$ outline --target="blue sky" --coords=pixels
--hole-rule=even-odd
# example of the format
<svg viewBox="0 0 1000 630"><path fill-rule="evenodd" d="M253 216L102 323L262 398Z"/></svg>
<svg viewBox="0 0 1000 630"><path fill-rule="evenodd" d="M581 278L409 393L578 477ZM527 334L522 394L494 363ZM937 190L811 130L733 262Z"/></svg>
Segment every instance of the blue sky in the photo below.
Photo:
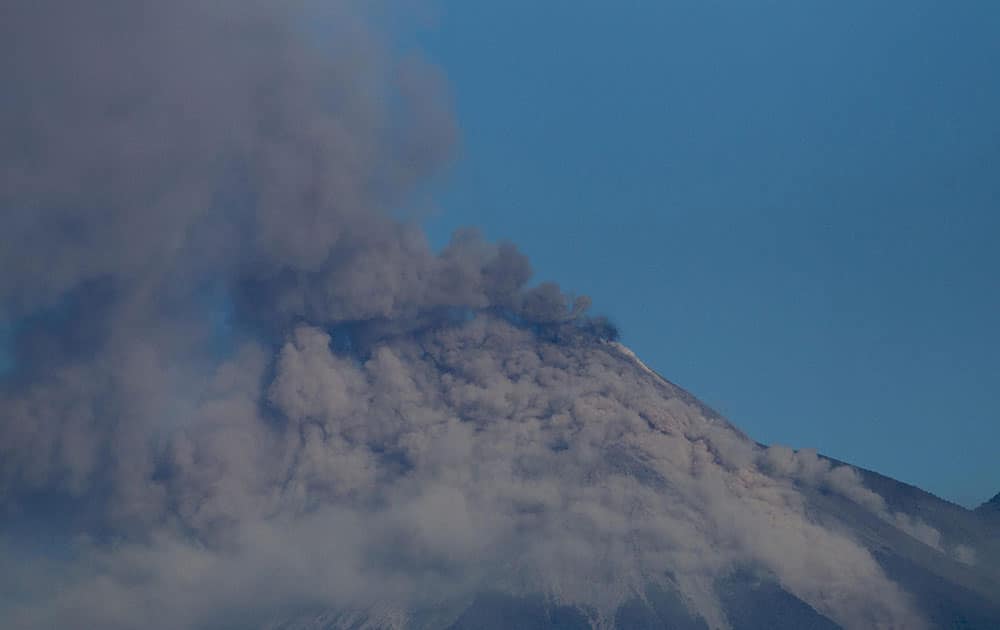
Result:
<svg viewBox="0 0 1000 630"><path fill-rule="evenodd" d="M622 327L624 340L654 368L711 404L759 441L809 448L898 478L971 506L1000 491L1000 291L996 283L1000 266L1000 4L992 2L651 2L535 1L477 2L439 0L438 18L418 42L450 80L462 136L461 152L439 193L440 214L426 221L433 240L441 244L457 225L478 224L491 239L512 239L531 256L538 276L594 298L595 312L608 314Z"/></svg>

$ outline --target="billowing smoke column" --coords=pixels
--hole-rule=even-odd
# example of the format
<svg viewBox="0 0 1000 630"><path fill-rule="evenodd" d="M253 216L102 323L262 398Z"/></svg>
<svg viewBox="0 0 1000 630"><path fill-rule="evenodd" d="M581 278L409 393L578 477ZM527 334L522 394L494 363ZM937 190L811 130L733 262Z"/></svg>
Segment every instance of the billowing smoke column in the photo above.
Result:
<svg viewBox="0 0 1000 630"><path fill-rule="evenodd" d="M218 356L219 315L233 311L225 327L283 338L297 321L330 328L344 322L365 322L389 330L425 325L457 309L498 310L529 321L557 322L575 315L554 285L525 291L530 265L512 246L491 246L472 234L459 235L441 254L432 253L420 231L387 216L447 155L454 133L432 72L417 61L389 59L359 17L340 4L327 9L325 41L311 47L304 39L305 19L279 2L124 1L87 4L53 1L7 3L0 28L5 92L2 113L0 294L7 319L19 326L4 431L4 481L12 488L60 487L79 494L99 482L124 502L122 516L149 517L149 476L157 464L146 448L151 432L167 439L168 428L186 418Z"/></svg>
<svg viewBox="0 0 1000 630"><path fill-rule="evenodd" d="M852 538L807 519L800 486L822 484L879 513L890 514L851 470L782 449L763 450L681 391L648 372L612 340L613 329L551 283L528 289L531 267L518 250L463 232L434 253L419 230L391 213L415 200L422 184L446 162L455 134L438 76L421 60L394 55L356 5L308 7L278 1L8 0L0 10L0 312L9 332L0 384L0 553L0 625L7 627L249 627L312 607L360 615L374 625L412 627L417 611L436 610L441 622L477 591L532 593L588 611L594 626L608 625L616 608L652 584L669 585L711 628L729 625L712 584L740 566L758 566L816 609L848 627L920 628L907 597Z"/></svg>

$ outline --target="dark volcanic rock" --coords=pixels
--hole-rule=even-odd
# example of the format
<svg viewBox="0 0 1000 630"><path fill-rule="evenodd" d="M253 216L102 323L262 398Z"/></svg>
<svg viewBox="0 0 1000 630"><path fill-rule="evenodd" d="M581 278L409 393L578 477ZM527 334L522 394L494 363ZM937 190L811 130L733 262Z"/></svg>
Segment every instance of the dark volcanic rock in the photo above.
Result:
<svg viewBox="0 0 1000 630"><path fill-rule="evenodd" d="M839 626L804 602L786 591L773 581L756 577L750 571L739 571L719 581L717 588L733 630L768 630L776 628L794 628L798 630L841 630Z"/></svg>
<svg viewBox="0 0 1000 630"><path fill-rule="evenodd" d="M477 596L473 602L449 628L449 630L504 630L515 628L526 630L588 630L591 626L590 621L581 611L571 607L547 604L541 597L516 597L500 593L488 593Z"/></svg>
<svg viewBox="0 0 1000 630"><path fill-rule="evenodd" d="M979 506L975 512L985 515L997 514L1000 513L1000 492L993 497L993 498Z"/></svg>

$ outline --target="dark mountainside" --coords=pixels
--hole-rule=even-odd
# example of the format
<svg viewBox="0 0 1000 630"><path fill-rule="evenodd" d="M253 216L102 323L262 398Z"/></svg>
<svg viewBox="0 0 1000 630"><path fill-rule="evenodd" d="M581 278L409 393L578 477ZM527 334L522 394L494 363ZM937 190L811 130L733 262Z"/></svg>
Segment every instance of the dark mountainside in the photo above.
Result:
<svg viewBox="0 0 1000 630"><path fill-rule="evenodd" d="M11 0L0 13L0 226L0 628L466 629L481 628L899 629L1000 627L1000 527L996 502L970 512L902 483L803 451L758 444L688 393L655 374L621 344L611 323L588 314L589 302L551 283L531 284L531 264L515 247L461 231L439 252L398 209L415 207L450 157L456 134L440 76L416 54L398 55L372 3L184 0L81 3L66 0Z"/></svg>
<svg viewBox="0 0 1000 630"><path fill-rule="evenodd" d="M999 493L993 497L993 498L979 506L976 510L978 512L985 515L992 513L1000 513L1000 493Z"/></svg>

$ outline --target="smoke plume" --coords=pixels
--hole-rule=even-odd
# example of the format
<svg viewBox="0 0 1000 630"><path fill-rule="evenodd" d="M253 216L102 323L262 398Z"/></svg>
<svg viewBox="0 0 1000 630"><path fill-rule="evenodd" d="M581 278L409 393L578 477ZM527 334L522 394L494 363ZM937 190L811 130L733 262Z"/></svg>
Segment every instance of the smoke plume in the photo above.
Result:
<svg viewBox="0 0 1000 630"><path fill-rule="evenodd" d="M849 534L822 527L809 519L800 486L822 485L889 519L897 519L853 472L786 449L762 449L685 393L652 374L615 342L613 326L586 313L589 302L548 283L531 286L532 267L513 245L489 243L473 231L460 232L439 252L399 213L448 162L456 134L442 80L428 62L396 50L374 9L343 2L320 6L265 0L102 0L8 0L0 12L0 317L11 330L0 386L0 512L9 526L0 529L0 619L5 627L249 627L312 607L355 612L386 626L405 626L415 610L450 610L484 589L533 593L590 610L595 626L609 625L614 608L652 583L669 584L712 628L729 625L712 587L716 577L746 565L761 566L789 591L847 627L919 628L911 602Z"/></svg>

